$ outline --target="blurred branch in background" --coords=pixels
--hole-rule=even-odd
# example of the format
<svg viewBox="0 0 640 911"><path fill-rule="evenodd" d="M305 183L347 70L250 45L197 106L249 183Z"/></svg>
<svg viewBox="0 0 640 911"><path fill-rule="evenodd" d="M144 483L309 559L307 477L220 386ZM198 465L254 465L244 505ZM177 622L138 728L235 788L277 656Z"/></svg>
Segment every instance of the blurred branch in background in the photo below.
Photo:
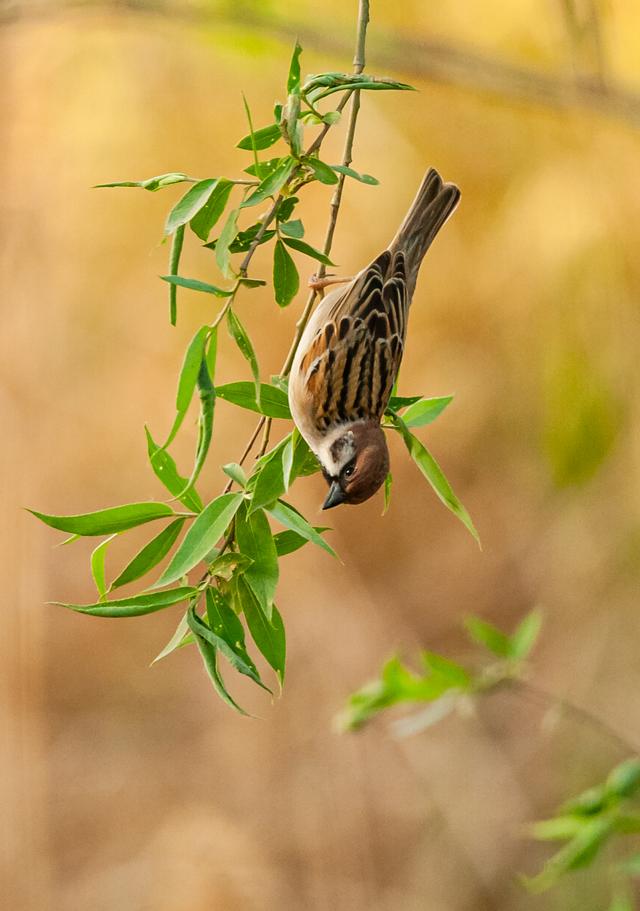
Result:
<svg viewBox="0 0 640 911"><path fill-rule="evenodd" d="M549 74L496 59L477 50L433 40L416 39L403 34L387 32L383 39L371 39L369 56L373 67L385 67L418 77L504 98L562 109L579 109L625 121L640 127L640 94L618 85L608 77L605 82L606 64L599 17L593 0L560 0L564 19L573 47L574 77ZM224 0L196 0L192 3L174 3L169 0L112 0L108 2L84 3L80 0L35 0L27 4L12 0L4 0L0 5L0 24L59 15L66 12L104 11L163 16L200 25L232 24L287 41L298 38L307 48L342 57L350 52L350 36L336 28L311 29L305 22L260 9L257 4L229 3Z"/></svg>

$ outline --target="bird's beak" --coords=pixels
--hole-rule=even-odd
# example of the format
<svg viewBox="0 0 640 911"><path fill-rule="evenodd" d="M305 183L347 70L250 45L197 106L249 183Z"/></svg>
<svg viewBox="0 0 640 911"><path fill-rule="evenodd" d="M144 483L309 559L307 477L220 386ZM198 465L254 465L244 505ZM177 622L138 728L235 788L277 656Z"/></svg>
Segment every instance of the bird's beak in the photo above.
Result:
<svg viewBox="0 0 640 911"><path fill-rule="evenodd" d="M345 498L345 494L338 481L333 481L328 494L323 504L322 509L324 510L332 508L344 502Z"/></svg>

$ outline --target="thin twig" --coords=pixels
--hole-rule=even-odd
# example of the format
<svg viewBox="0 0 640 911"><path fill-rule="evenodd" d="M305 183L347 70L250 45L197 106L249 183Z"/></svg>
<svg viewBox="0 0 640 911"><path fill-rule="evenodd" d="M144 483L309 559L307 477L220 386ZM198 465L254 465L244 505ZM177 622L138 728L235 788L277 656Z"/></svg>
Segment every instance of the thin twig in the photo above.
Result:
<svg viewBox="0 0 640 911"><path fill-rule="evenodd" d="M518 679L510 682L510 688L522 694L535 698L539 703L552 708L556 706L565 711L577 720L598 730L607 738L619 746L622 751L635 754L640 753L640 748L611 726L607 721L593 714L587 709L554 694L528 680Z"/></svg>

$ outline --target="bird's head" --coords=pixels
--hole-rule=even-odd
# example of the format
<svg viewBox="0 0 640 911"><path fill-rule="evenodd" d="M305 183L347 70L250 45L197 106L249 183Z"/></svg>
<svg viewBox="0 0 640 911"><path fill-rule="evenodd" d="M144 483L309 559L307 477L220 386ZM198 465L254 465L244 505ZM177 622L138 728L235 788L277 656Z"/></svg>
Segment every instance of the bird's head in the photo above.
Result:
<svg viewBox="0 0 640 911"><path fill-rule="evenodd" d="M375 421L365 421L343 426L340 433L335 437L322 455L321 462L325 479L330 486L329 493L323 505L323 509L329 509L342 503L359 504L370 498L383 484L389 469L389 455L384 433L379 423Z"/></svg>

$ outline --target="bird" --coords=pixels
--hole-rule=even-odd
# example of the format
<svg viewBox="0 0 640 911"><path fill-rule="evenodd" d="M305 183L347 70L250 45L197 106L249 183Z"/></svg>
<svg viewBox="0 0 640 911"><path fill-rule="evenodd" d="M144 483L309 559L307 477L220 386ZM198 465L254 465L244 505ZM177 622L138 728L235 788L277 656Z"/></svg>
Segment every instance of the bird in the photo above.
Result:
<svg viewBox="0 0 640 911"><path fill-rule="evenodd" d="M310 287L321 291L333 284L341 284L323 297L305 327L292 364L288 393L291 415L300 433L318 459L329 490L322 508L327 509L343 504L359 505L374 495L384 482L389 470L389 453L381 423L397 377L404 350L409 310L422 260L435 237L458 205L461 191L455 184L445 182L432 167L426 174L406 215L389 246L353 278L347 279L328 276L309 280Z"/></svg>

